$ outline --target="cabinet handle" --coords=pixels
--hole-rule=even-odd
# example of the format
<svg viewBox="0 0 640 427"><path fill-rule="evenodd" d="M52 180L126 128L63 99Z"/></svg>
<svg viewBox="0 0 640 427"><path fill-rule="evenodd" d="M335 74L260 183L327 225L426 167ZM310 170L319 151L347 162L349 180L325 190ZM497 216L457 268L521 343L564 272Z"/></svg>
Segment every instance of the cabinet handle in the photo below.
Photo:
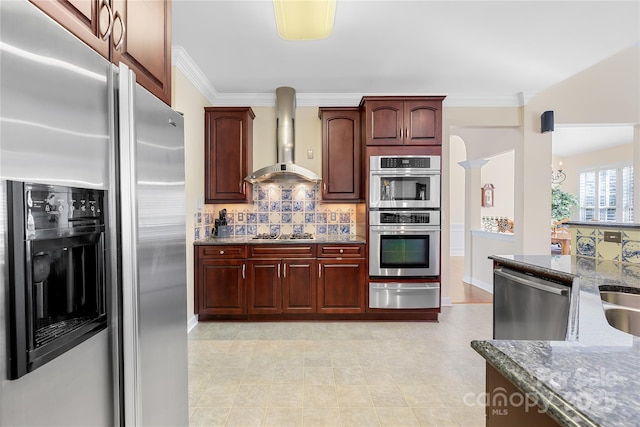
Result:
<svg viewBox="0 0 640 427"><path fill-rule="evenodd" d="M408 133L409 135L408 128L405 128L404 138L407 139L409 138Z"/></svg>
<svg viewBox="0 0 640 427"><path fill-rule="evenodd" d="M279 278L281 277L280 272L280 264L278 264L278 270L277 268L278 272L278 278Z"/></svg>
<svg viewBox="0 0 640 427"><path fill-rule="evenodd" d="M323 183L324 192L326 193L327 191L327 184L325 183Z"/></svg>
<svg viewBox="0 0 640 427"><path fill-rule="evenodd" d="M319 278L321 277L321 264L318 264L318 268Z"/></svg>
<svg viewBox="0 0 640 427"><path fill-rule="evenodd" d="M400 139L403 139L403 130L404 129L400 128L400 133L399 131L400 135Z"/></svg>
<svg viewBox="0 0 640 427"><path fill-rule="evenodd" d="M119 11L116 11L114 15L114 24L116 19L119 19L121 24L122 30L122 32L121 36L119 40L115 46L115 50L120 50L121 47L123 43L125 37L126 29L124 21Z"/></svg>
<svg viewBox="0 0 640 427"><path fill-rule="evenodd" d="M222 256L225 252L224 250L220 250L219 252Z"/></svg>
<svg viewBox="0 0 640 427"><path fill-rule="evenodd" d="M283 277L286 278L287 276L287 264L284 264L283 269Z"/></svg>
<svg viewBox="0 0 640 427"><path fill-rule="evenodd" d="M114 20L114 16L109 4L108 0L102 0L100 7L101 10L103 6L107 9L109 16L109 24L107 29L105 33L101 35L102 40L107 40L111 34L113 27ZM100 21L98 17L98 26L100 25Z"/></svg>
<svg viewBox="0 0 640 427"><path fill-rule="evenodd" d="M245 276L246 266L247 265L243 264L242 269L242 278L244 279L246 278Z"/></svg>

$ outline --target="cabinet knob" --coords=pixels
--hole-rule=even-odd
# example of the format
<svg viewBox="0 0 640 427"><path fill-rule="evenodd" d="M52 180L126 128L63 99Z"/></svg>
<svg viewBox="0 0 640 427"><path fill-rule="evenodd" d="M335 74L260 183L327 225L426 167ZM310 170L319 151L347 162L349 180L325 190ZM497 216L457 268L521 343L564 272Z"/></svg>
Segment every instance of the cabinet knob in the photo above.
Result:
<svg viewBox="0 0 640 427"><path fill-rule="evenodd" d="M341 249L339 251L341 254L345 252L343 251L345 250Z"/></svg>
<svg viewBox="0 0 640 427"><path fill-rule="evenodd" d="M220 250L219 254L220 253L222 255L226 252L224 250Z"/></svg>

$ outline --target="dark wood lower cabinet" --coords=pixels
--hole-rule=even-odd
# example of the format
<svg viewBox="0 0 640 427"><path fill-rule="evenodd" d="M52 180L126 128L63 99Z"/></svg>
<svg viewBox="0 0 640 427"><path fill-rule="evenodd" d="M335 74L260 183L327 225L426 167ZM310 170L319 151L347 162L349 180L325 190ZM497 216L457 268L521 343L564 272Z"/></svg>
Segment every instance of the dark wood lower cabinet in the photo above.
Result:
<svg viewBox="0 0 640 427"><path fill-rule="evenodd" d="M362 313L365 309L365 286L364 259L323 259L318 261L319 270L318 287L318 312L323 313Z"/></svg>
<svg viewBox="0 0 640 427"><path fill-rule="evenodd" d="M556 427L560 425L546 412L544 408L537 406L535 402L519 389L492 366L486 363L486 398L487 402L486 411L486 427Z"/></svg>
<svg viewBox="0 0 640 427"><path fill-rule="evenodd" d="M199 314L246 314L246 303L245 290L246 286L245 277L245 260L227 260L223 261L211 260L202 260L198 269L197 277L199 285L196 297L198 301L197 308Z"/></svg>
<svg viewBox="0 0 640 427"><path fill-rule="evenodd" d="M281 283L279 275L280 264L280 260L252 260L248 262L248 312L251 314L277 314L281 313L282 304L281 301Z"/></svg>
<svg viewBox="0 0 640 427"><path fill-rule="evenodd" d="M316 282L315 269L316 261L312 259L287 259L282 262L283 269L282 290L282 296L283 312L288 313L316 313Z"/></svg>

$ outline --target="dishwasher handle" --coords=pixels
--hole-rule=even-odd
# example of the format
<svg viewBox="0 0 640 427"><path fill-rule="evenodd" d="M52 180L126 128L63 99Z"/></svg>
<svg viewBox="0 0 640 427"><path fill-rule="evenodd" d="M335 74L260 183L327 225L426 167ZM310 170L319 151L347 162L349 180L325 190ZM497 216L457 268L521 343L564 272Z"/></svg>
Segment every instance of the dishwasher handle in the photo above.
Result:
<svg viewBox="0 0 640 427"><path fill-rule="evenodd" d="M555 294L564 296L568 295L568 289L562 289L540 283L535 282L506 272L501 269L495 269L494 274L505 278L526 286L527 286L543 291Z"/></svg>

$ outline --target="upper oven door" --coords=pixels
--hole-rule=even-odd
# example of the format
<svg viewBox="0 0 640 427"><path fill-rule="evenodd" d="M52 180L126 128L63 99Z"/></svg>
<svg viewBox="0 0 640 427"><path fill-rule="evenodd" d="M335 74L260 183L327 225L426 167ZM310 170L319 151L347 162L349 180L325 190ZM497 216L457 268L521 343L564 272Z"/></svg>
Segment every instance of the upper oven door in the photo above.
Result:
<svg viewBox="0 0 640 427"><path fill-rule="evenodd" d="M439 173L433 173L423 172L418 174L392 170L385 171L371 171L370 176L370 188L369 209L392 208L440 208L440 189L441 177Z"/></svg>
<svg viewBox="0 0 640 427"><path fill-rule="evenodd" d="M370 226L369 258L369 276L390 277L422 277L439 275L440 230L435 227L421 226L417 227L405 226Z"/></svg>

